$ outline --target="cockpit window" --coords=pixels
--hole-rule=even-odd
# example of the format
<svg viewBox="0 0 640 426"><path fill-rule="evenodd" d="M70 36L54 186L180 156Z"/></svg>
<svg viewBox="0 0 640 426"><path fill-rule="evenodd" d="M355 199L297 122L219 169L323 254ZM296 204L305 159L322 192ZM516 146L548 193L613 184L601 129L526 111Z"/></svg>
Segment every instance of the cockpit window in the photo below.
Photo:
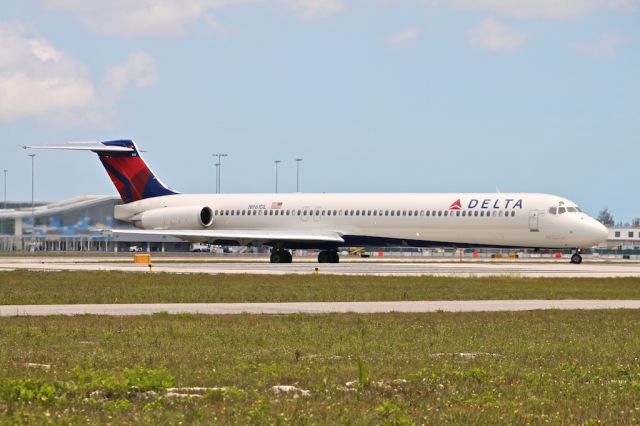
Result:
<svg viewBox="0 0 640 426"><path fill-rule="evenodd" d="M555 207L550 207L549 209L549 213L555 215L557 214L557 208Z"/></svg>
<svg viewBox="0 0 640 426"><path fill-rule="evenodd" d="M576 207L576 209L578 212L582 212L582 210L578 207Z"/></svg>
<svg viewBox="0 0 640 426"><path fill-rule="evenodd" d="M565 207L559 207L558 211L560 215L561 214L564 214L566 211Z"/></svg>
<svg viewBox="0 0 640 426"><path fill-rule="evenodd" d="M574 207L567 207L567 211L570 212L577 212L576 208Z"/></svg>

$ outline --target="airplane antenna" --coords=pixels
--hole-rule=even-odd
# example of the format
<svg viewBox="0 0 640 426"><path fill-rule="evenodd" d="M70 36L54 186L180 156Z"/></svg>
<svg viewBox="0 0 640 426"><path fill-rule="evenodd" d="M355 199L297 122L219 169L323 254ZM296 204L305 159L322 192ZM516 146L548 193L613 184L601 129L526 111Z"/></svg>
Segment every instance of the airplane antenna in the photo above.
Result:
<svg viewBox="0 0 640 426"><path fill-rule="evenodd" d="M500 189L497 185L496 187L496 191L499 195L501 193Z"/></svg>

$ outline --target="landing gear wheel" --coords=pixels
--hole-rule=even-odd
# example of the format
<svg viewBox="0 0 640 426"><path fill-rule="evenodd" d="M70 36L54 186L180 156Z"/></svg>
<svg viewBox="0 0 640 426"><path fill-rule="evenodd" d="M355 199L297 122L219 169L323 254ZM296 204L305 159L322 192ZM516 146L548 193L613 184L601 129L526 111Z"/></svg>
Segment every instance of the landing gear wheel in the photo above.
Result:
<svg viewBox="0 0 640 426"><path fill-rule="evenodd" d="M270 258L270 263L292 263L292 257L291 253L285 250L278 250L272 252Z"/></svg>
<svg viewBox="0 0 640 426"><path fill-rule="evenodd" d="M580 254L576 253L571 256L571 263L574 264L581 264L582 262L582 257Z"/></svg>
<svg viewBox="0 0 640 426"><path fill-rule="evenodd" d="M325 251L321 251L318 256L318 263L339 263L339 256L337 252L338 251L326 250Z"/></svg>
<svg viewBox="0 0 640 426"><path fill-rule="evenodd" d="M278 251L275 251L271 253L270 258L270 263L281 263L282 257L282 252Z"/></svg>

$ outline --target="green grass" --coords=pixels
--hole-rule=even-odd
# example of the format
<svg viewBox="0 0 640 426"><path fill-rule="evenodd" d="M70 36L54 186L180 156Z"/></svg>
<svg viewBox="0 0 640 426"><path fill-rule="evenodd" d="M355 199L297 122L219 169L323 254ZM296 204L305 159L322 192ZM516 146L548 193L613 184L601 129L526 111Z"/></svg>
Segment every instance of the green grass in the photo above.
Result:
<svg viewBox="0 0 640 426"><path fill-rule="evenodd" d="M0 423L137 423L336 424L547 423L580 424L627 424L640 422L640 364L638 360L640 311L542 311L513 313L454 313L369 315L213 316L85 317L0 318ZM225 387L206 391L201 398L182 400L168 396L166 388L177 386ZM269 390L276 385L294 385L311 393L307 396L278 395ZM51 369L27 367L25 363L51 364ZM480 353L474 357L458 355L471 352Z"/></svg>
<svg viewBox="0 0 640 426"><path fill-rule="evenodd" d="M289 275L281 276L259 275L154 274L115 272L44 272L14 271L0 273L0 304L151 303L174 302L274 302L313 301L459 300L516 299L640 299L640 278L608 278L602 279L493 277L483 278L429 277L391 277L315 275Z"/></svg>

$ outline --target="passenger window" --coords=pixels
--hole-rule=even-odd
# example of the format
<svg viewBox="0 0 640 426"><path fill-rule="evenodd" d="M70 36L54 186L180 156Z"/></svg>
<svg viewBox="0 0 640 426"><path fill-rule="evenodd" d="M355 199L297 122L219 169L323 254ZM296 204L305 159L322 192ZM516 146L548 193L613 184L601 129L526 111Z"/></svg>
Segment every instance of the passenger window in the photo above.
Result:
<svg viewBox="0 0 640 426"><path fill-rule="evenodd" d="M303 216L307 216L307 212L308 214L307 210L303 210Z"/></svg>
<svg viewBox="0 0 640 426"><path fill-rule="evenodd" d="M511 214L512 217L515 216L515 211L512 211Z"/></svg>
<svg viewBox="0 0 640 426"><path fill-rule="evenodd" d="M466 216L466 211L462 211L462 215L463 217Z"/></svg>
<svg viewBox="0 0 640 426"><path fill-rule="evenodd" d="M430 216L430 211L427 210L426 212L426 216Z"/></svg>
<svg viewBox="0 0 640 426"><path fill-rule="evenodd" d="M391 210L391 216L394 216L395 215L395 211Z"/></svg>
<svg viewBox="0 0 640 426"><path fill-rule="evenodd" d="M318 210L317 209L315 213L317 217L318 216L320 215L320 211Z"/></svg>
<svg viewBox="0 0 640 426"><path fill-rule="evenodd" d="M457 211L456 214L456 216L460 216L461 215L461 211Z"/></svg>
<svg viewBox="0 0 640 426"><path fill-rule="evenodd" d="M373 216L377 216L377 212L375 209L373 212Z"/></svg>
<svg viewBox="0 0 640 426"><path fill-rule="evenodd" d="M387 216L389 216L389 211L387 210L386 209L384 215Z"/></svg>
<svg viewBox="0 0 640 426"><path fill-rule="evenodd" d="M414 216L418 216L418 210L415 210L414 212Z"/></svg>
<svg viewBox="0 0 640 426"><path fill-rule="evenodd" d="M436 216L436 211L434 211L436 210L432 211L432 216Z"/></svg>
<svg viewBox="0 0 640 426"><path fill-rule="evenodd" d="M410 216L412 216L412 211L409 211L408 214Z"/></svg>
<svg viewBox="0 0 640 426"><path fill-rule="evenodd" d="M438 211L438 216L442 216L442 211Z"/></svg>
<svg viewBox="0 0 640 426"><path fill-rule="evenodd" d="M333 210L333 216L336 216L337 212L337 210Z"/></svg>
<svg viewBox="0 0 640 426"><path fill-rule="evenodd" d="M565 207L560 207L558 210L559 214L564 214L566 211Z"/></svg>
<svg viewBox="0 0 640 426"><path fill-rule="evenodd" d="M396 213L397 216L400 216L401 212L400 210L397 210Z"/></svg>
<svg viewBox="0 0 640 426"><path fill-rule="evenodd" d="M231 215L234 215L234 211L232 209L231 211Z"/></svg>
<svg viewBox="0 0 640 426"><path fill-rule="evenodd" d="M356 210L356 216L360 216L360 210Z"/></svg>
<svg viewBox="0 0 640 426"><path fill-rule="evenodd" d="M550 207L549 209L549 213L553 215L556 215L557 213L557 208L555 207Z"/></svg>
<svg viewBox="0 0 640 426"><path fill-rule="evenodd" d="M425 212L424 210L420 210L420 216L424 216Z"/></svg>
<svg viewBox="0 0 640 426"><path fill-rule="evenodd" d="M476 218L479 214L480 213L476 210L475 212L474 210L474 216L476 216Z"/></svg>
<svg viewBox="0 0 640 426"><path fill-rule="evenodd" d="M448 216L448 211L444 211L444 216Z"/></svg>

